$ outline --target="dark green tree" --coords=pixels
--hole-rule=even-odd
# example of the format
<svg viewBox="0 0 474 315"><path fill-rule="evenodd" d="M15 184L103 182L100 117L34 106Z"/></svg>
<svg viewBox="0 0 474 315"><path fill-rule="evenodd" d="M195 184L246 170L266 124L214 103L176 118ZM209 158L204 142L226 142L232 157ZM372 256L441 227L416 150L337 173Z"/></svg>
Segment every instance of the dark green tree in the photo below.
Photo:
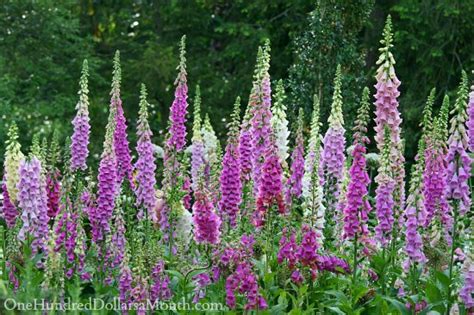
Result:
<svg viewBox="0 0 474 315"><path fill-rule="evenodd" d="M318 95L321 103L321 117L328 117L330 108L332 89L331 83L337 64L341 64L343 72L343 79L344 113L355 117L358 96L365 82L365 53L361 43L361 32L366 25L374 4L374 0L345 1L341 0L321 0L316 2L316 6L309 16L302 32L295 38L293 46L294 52L294 62L289 71L288 84L290 88L289 107L293 107L293 115L298 107L303 106L308 113L311 112L313 95ZM350 124L352 119L347 119Z"/></svg>

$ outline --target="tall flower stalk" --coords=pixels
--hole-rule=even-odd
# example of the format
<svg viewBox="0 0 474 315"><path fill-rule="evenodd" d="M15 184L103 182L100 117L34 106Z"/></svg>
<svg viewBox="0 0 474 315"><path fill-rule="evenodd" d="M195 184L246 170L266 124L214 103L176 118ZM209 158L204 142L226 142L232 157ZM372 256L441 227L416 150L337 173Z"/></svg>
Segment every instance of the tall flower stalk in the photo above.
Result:
<svg viewBox="0 0 474 315"><path fill-rule="evenodd" d="M324 178L325 194L328 200L328 209L334 212L336 209L336 203L338 199L340 191L340 187L343 175L343 167L345 160L344 150L345 144L345 140L344 136L345 130L343 126L344 122L342 108L343 103L341 90L342 78L341 68L338 64L334 81L334 90L330 116L328 120L329 126L323 141L324 146L321 159L322 159L322 167Z"/></svg>
<svg viewBox="0 0 474 315"><path fill-rule="evenodd" d="M417 280L419 267L422 267L426 263L427 259L423 251L423 242L420 232L425 214L424 205L422 196L423 185L422 178L424 166L424 162L425 140L423 134L419 142L418 153L416 157L416 162L412 169L409 192L405 212L405 223L406 229L405 234L406 236L404 249L407 257L403 265L404 271L408 274L411 281L411 286L412 294L416 294L418 289Z"/></svg>
<svg viewBox="0 0 474 315"><path fill-rule="evenodd" d="M226 218L230 227L235 227L237 223L237 218L242 200L242 184L240 176L240 163L239 140L240 107L240 96L236 100L231 118L231 122L229 128L227 144L222 163L222 171L220 177L220 193L219 210Z"/></svg>
<svg viewBox="0 0 474 315"><path fill-rule="evenodd" d="M448 140L448 154L447 158L448 164L448 196L452 207L454 201L459 201L459 214L464 215L470 208L471 203L470 196L470 190L468 180L470 176L471 166L471 159L467 153L469 140L466 129L466 122L468 117L466 112L468 92L467 74L463 71L462 78L454 108L451 113L454 115L451 121L450 136Z"/></svg>
<svg viewBox="0 0 474 315"><path fill-rule="evenodd" d="M92 225L97 227L97 241L101 241L105 240L105 236L110 232L110 223L115 205L115 200L117 192L117 186L118 182L117 175L117 162L114 147L114 132L116 123L115 118L116 107L110 105L110 110L108 122L106 129L106 133L102 152L97 181L98 183L97 206L94 216L90 217Z"/></svg>
<svg viewBox="0 0 474 315"><path fill-rule="evenodd" d="M6 143L6 147L4 163L4 168L6 180L6 186L9 196L10 201L14 204L16 203L18 191L17 184L19 180L19 169L21 161L25 158L21 150L21 146L18 140L18 129L17 125L13 122L10 127L8 133L8 139Z"/></svg>
<svg viewBox="0 0 474 315"><path fill-rule="evenodd" d="M283 196L282 177L283 172L277 152L274 136L270 134L270 145L267 149L262 170L262 176L259 187L256 203L256 209L253 216L253 224L257 227L261 228L267 219L273 216L272 210L277 209L278 213L282 214L286 213L285 205ZM272 226L270 222L268 226Z"/></svg>
<svg viewBox="0 0 474 315"><path fill-rule="evenodd" d="M352 164L349 173L350 178L347 193L347 203L344 212L344 237L353 240L353 246L354 250L353 259L354 264L353 269L354 274L353 279L355 281L357 275L358 255L358 242L369 237L368 226L368 214L371 210L371 206L368 200L368 186L370 182L370 178L367 169L367 162L365 156L367 151L366 146L370 141L366 135L369 116L369 89L366 87L363 92L360 106L358 110L358 114L354 129L352 157Z"/></svg>
<svg viewBox="0 0 474 315"><path fill-rule="evenodd" d="M251 125L250 121L251 117L250 109L251 111L250 100L240 126L239 137L239 155L240 177L242 185L242 201L243 203L241 215L242 219L248 218L250 213L252 213L255 206L254 200L254 186L252 181L253 177L252 168L252 142Z"/></svg>
<svg viewBox="0 0 474 315"><path fill-rule="evenodd" d="M467 240L465 248L466 257L462 269L462 273L463 285L459 292L459 296L464 303L465 307L472 310L474 309L474 247L474 240L471 234L471 239ZM471 222L471 232L474 227Z"/></svg>
<svg viewBox="0 0 474 315"><path fill-rule="evenodd" d="M291 168L291 173L290 177L287 182L286 193L286 199L288 208L292 203L293 199L299 199L302 195L302 184L304 173L304 139L303 135L304 117L304 112L302 108L300 108L297 122L298 126L296 133L295 146L292 153L291 160L292 161Z"/></svg>
<svg viewBox="0 0 474 315"><path fill-rule="evenodd" d="M70 166L72 171L79 170L77 169L84 170L87 168L87 159L89 152L88 148L90 132L89 115L89 100L88 95L89 91L88 86L88 65L87 60L84 60L82 69L82 73L79 84L80 85L79 96L79 100L76 106L76 115L72 122L74 130L71 140L71 144L70 148L71 152Z"/></svg>
<svg viewBox="0 0 474 315"><path fill-rule="evenodd" d="M405 241L405 250L407 257L403 265L405 272L409 273L412 284L412 293L416 294L417 289L418 267L422 266L426 263L427 259L423 251L423 243L420 230L426 222L427 213L423 196L424 187L423 176L423 172L426 167L425 158L426 147L432 133L433 126L432 117L432 108L434 101L436 89L432 88L423 111L423 118L421 123L422 133L418 145L418 151L415 157L415 163L412 168L409 191L405 213L406 238Z"/></svg>
<svg viewBox="0 0 474 315"><path fill-rule="evenodd" d="M50 170L46 176L46 185L48 204L48 216L51 218L55 218L59 211L60 197L60 182L59 178L60 174L58 169Z"/></svg>
<svg viewBox="0 0 474 315"><path fill-rule="evenodd" d="M243 183L247 183L251 180L252 166L252 161L251 134L250 127L251 129L250 120L250 105L247 108L240 127L239 140L239 151L241 172L240 176Z"/></svg>
<svg viewBox="0 0 474 315"><path fill-rule="evenodd" d="M323 203L323 188L321 184L320 173L321 140L320 129L321 124L319 120L320 110L320 103L317 95L314 95L310 135L309 141L305 158L305 170L302 182L302 195L304 199L303 208L303 214L308 225L315 228L321 238L323 237L323 231L325 224L325 207Z"/></svg>
<svg viewBox="0 0 474 315"><path fill-rule="evenodd" d="M146 210L147 218L152 219L155 223L157 220L154 208L156 203L155 188L156 181L155 176L156 165L153 153L153 147L151 139L153 135L148 122L148 110L147 93L145 85L141 85L139 118L137 128L138 141L137 142L137 148L138 158L135 165L136 175L136 185L135 190L137 206L142 207ZM137 215L139 219L143 219L143 211L141 207Z"/></svg>
<svg viewBox="0 0 474 315"><path fill-rule="evenodd" d="M467 74L463 70L460 86L458 90L457 97L454 108L452 111L453 116L451 120L450 135L448 141L448 152L447 156L448 168L448 176L447 197L449 202L453 225L450 231L450 241L451 249L448 276L452 282L453 276L454 255L456 249L459 245L458 237L461 231L459 231L461 218L469 211L471 205L469 181L471 170L471 159L467 153L469 141L466 128L466 123L468 116L466 112L468 95L468 85ZM452 299L450 295L452 291L449 291L447 308L449 312Z"/></svg>
<svg viewBox="0 0 474 315"><path fill-rule="evenodd" d="M259 48L257 59L257 63L252 90L249 101L251 119L250 117L250 132L252 136L252 167L254 187L256 192L258 192L263 171L262 170L265 158L266 151L270 144L270 136L272 133L271 118L272 120L271 103L271 91L269 70L270 64L270 45L268 40L263 48Z"/></svg>
<svg viewBox="0 0 474 315"><path fill-rule="evenodd" d="M467 125L468 131L469 145L469 149L473 154L474 152L474 83L471 87L471 90L469 94L469 101L467 113L468 113L468 120Z"/></svg>
<svg viewBox="0 0 474 315"><path fill-rule="evenodd" d="M180 44L180 62L178 66L178 74L174 83L176 87L174 95L175 97L170 109L168 137L166 141L164 157L163 191L166 197L166 201L163 205L159 207L157 215L160 226L165 233L165 240L167 240L169 247L169 256L174 250L173 244L174 230L174 223L181 215L180 210L185 203L182 199L186 199L188 193L186 188L188 181L188 176L184 171L182 166L183 160L183 155L186 143L186 125L188 89L187 84L185 36L182 36Z"/></svg>
<svg viewBox="0 0 474 315"><path fill-rule="evenodd" d="M19 180L17 185L18 191L18 204L21 211L21 217L23 224L18 234L18 239L24 242L31 242L32 255L42 252L47 256L48 249L47 245L49 232L48 225L49 218L47 214L47 199L44 178L42 178L42 167L41 163L36 157L32 157L30 161L23 160L20 165L19 172ZM42 266L41 261L37 265Z"/></svg>
<svg viewBox="0 0 474 315"><path fill-rule="evenodd" d="M385 126L389 127L391 138L391 149L390 156L392 173L396 182L395 186L394 197L395 206L394 213L396 220L401 216L401 212L404 208L405 194L404 182L405 174L404 167L403 146L401 138L401 130L400 125L402 121L398 108L398 97L400 93L398 89L400 82L396 76L394 67L395 61L391 49L393 46L393 38L391 17L390 14L387 18L381 42L382 46L379 50L380 56L377 62L378 68L376 74L376 78L377 82L375 86L376 90L375 99L375 120L376 124L375 129L376 133L375 138L378 150L382 152L384 145L384 130Z"/></svg>
<svg viewBox="0 0 474 315"><path fill-rule="evenodd" d="M392 234L394 221L394 194L396 182L394 181L391 165L391 151L392 147L391 136L391 132L388 126L385 129L384 145L382 149L382 153L380 159L380 163L379 172L375 179L378 184L376 191L376 213L378 224L375 229L376 234L376 238L380 245L385 249L392 238Z"/></svg>
<svg viewBox="0 0 474 315"><path fill-rule="evenodd" d="M345 133L342 107L343 105L341 87L342 89L342 76L340 64L338 65L335 76L334 82L333 103L332 101L331 112L328 120L329 126L323 140L324 145L321 158L321 166L323 175L324 189L324 194L326 202L326 216L329 221L325 234L333 235L331 227L335 221L337 214L338 202L340 198L341 186L344 174L343 172L345 161L345 139L344 135Z"/></svg>
<svg viewBox="0 0 474 315"><path fill-rule="evenodd" d="M474 230L474 223L471 223L471 239L467 241L465 252L467 253L466 257L467 256L463 266L463 286L460 291L459 296L463 301L466 308L474 310L474 240L472 234ZM474 85L473 85L470 92L469 97L468 113L469 119L467 124L469 133L469 141L470 151L474 153Z"/></svg>
<svg viewBox="0 0 474 315"><path fill-rule="evenodd" d="M210 199L209 196L204 187L199 187L198 191L195 194L195 201L193 207L194 236L197 244L205 244L216 245L220 240L220 232L221 220L216 213L215 208Z"/></svg>
<svg viewBox="0 0 474 315"><path fill-rule="evenodd" d="M283 80L278 80L276 86L274 97L274 102L271 109L272 113L271 123L276 140L278 150L278 154L283 168L287 170L287 160L289 156L289 137L290 133L288 127L288 122L286 112L287 108L285 104L286 97L283 82Z"/></svg>
<svg viewBox="0 0 474 315"><path fill-rule="evenodd" d="M445 95L439 115L435 118L432 130L430 134L426 139L426 147L424 155L425 165L423 172L423 198L425 213L423 224L425 228L429 227L434 219L438 217L448 233L452 223L449 213L449 206L447 200L447 165L446 161L447 151L447 126L449 111L449 97Z"/></svg>
<svg viewBox="0 0 474 315"><path fill-rule="evenodd" d="M2 205L2 212L3 218L4 218L8 228L12 228L15 226L16 220L18 216L18 211L15 206L12 202L9 196L8 190L6 184L6 180L5 176L4 176L2 184L2 198L3 196Z"/></svg>
<svg viewBox="0 0 474 315"><path fill-rule="evenodd" d="M200 88L197 84L196 89L194 103L194 113L193 130L192 141L191 164L191 173L192 185L193 191L196 191L199 180L202 175L203 177L204 165L204 146L201 128L202 123L201 122L201 103Z"/></svg>
<svg viewBox="0 0 474 315"><path fill-rule="evenodd" d="M175 98L170 109L170 118L169 137L167 143L169 147L177 152L182 152L186 144L186 127L185 125L188 105L187 101L188 95L186 64L186 60L185 53L186 55L185 44L186 36L183 36L181 40L180 51L180 63L178 67L179 73L174 83L176 87L175 92Z"/></svg>
<svg viewBox="0 0 474 315"><path fill-rule="evenodd" d="M201 130L203 138L204 144L204 159L205 163L204 168L204 174L205 182L206 186L210 193L213 203L216 203L219 198L219 179L221 167L222 151L219 140L213 128L208 114L206 114L203 125Z"/></svg>
<svg viewBox="0 0 474 315"><path fill-rule="evenodd" d="M110 106L114 108L115 115L114 142L113 140L117 166L117 179L120 184L123 180L126 177L130 182L133 186L132 173L132 166L131 155L129 147L129 143L127 137L127 126L124 114L120 92L121 80L120 51L116 51L113 62L113 76L110 95L111 94Z"/></svg>

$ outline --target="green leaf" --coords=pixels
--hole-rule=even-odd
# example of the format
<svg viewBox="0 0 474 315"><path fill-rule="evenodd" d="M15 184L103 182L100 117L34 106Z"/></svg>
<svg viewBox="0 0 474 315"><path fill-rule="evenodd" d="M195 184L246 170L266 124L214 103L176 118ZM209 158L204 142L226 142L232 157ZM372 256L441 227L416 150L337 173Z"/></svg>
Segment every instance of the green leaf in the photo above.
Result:
<svg viewBox="0 0 474 315"><path fill-rule="evenodd" d="M444 273L440 271L435 271L434 275L435 275L436 280L440 282L438 283L441 283L444 289L448 289L451 283L451 282L448 276Z"/></svg>
<svg viewBox="0 0 474 315"><path fill-rule="evenodd" d="M384 296L383 299L388 302L399 311L403 314L409 315L410 313L409 311L404 304L397 300L386 296Z"/></svg>
<svg viewBox="0 0 474 315"><path fill-rule="evenodd" d="M442 300L442 294L437 286L431 282L427 282L426 285L425 290L428 301L432 303L437 302Z"/></svg>

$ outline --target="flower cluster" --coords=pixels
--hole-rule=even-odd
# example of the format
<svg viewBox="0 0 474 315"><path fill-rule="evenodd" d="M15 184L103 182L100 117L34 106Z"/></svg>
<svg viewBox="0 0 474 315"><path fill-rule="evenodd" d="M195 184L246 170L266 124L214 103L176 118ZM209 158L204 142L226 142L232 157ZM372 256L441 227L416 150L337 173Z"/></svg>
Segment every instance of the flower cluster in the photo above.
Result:
<svg viewBox="0 0 474 315"><path fill-rule="evenodd" d="M266 220L267 215L270 215L274 205L280 214L285 214L286 212L283 196L282 177L282 170L276 148L274 139L272 138L269 145L266 150L266 154L262 170L262 176L260 181L255 211L253 215L253 224L257 227L262 227Z"/></svg>
<svg viewBox="0 0 474 315"><path fill-rule="evenodd" d="M288 153L289 149L289 138L290 133L288 129L288 122L286 114L287 109L285 105L285 101L286 97L282 79L277 82L274 97L274 101L273 105L271 109L272 113L271 123L273 131L275 135L278 150L278 154L280 158L280 162L285 169L286 167L286 161L289 155Z"/></svg>
<svg viewBox="0 0 474 315"><path fill-rule="evenodd" d="M191 163L191 173L192 187L194 191L196 191L199 183L200 178L203 176L204 166L205 161L204 158L204 147L202 134L201 127L201 105L200 88L198 84L196 87L196 92L194 102L194 110L193 133L192 140Z"/></svg>
<svg viewBox="0 0 474 315"><path fill-rule="evenodd" d="M5 175L3 180L2 187L2 194L3 198L2 205L2 213L5 220L9 228L13 228L14 227L16 222L16 218L18 217L18 212L15 206L10 199L6 184Z"/></svg>
<svg viewBox="0 0 474 315"><path fill-rule="evenodd" d="M113 76L112 85L110 106L113 110L115 115L114 141L113 142L116 157L117 177L118 183L121 183L125 177L132 183L132 170L131 155L127 135L127 130L126 119L124 115L120 93L121 76L120 57L119 51L116 51L113 64Z"/></svg>
<svg viewBox="0 0 474 315"><path fill-rule="evenodd" d="M318 232L307 225L303 225L301 232L301 241L299 245L296 240L296 233L289 234L287 229L283 229L283 235L280 241L280 246L277 257L280 265L285 261L291 272L291 280L295 283L300 283L304 281L304 270L307 269L312 280L316 279L318 272L327 271L334 273L350 273L350 267L346 261L335 256L321 255L318 252L319 248L318 239L320 239Z"/></svg>
<svg viewBox="0 0 474 315"><path fill-rule="evenodd" d="M391 240L394 221L394 216L393 212L395 203L394 202L393 196L395 188L395 182L392 177L390 166L390 160L391 144L390 131L388 127L386 127L385 132L384 144L380 164L379 173L375 179L378 184L376 191L376 212L378 223L375 229L377 239L382 246L387 246L389 241Z"/></svg>
<svg viewBox="0 0 474 315"><path fill-rule="evenodd" d="M366 135L367 130L369 103L369 90L365 87L362 98L361 105L358 111L358 116L356 122L356 126L354 129L354 147L352 151L352 165L349 172L350 176L350 180L347 191L347 204L344 210L344 236L347 238L354 238L357 233L359 237L368 236L368 229L367 224L368 218L368 214L371 210L371 206L368 200L368 187L370 180L367 170L367 162L365 157L366 151L366 145L369 141Z"/></svg>
<svg viewBox="0 0 474 315"><path fill-rule="evenodd" d="M459 211L461 215L465 214L470 208L471 203L469 183L468 182L471 170L471 159L467 152L469 139L466 130L465 123L467 119L467 114L466 112L468 92L467 74L463 71L462 79L453 111L454 115L451 120L450 136L448 140L448 152L447 156L448 166L448 179L447 198L451 200L459 200Z"/></svg>
<svg viewBox="0 0 474 315"><path fill-rule="evenodd" d="M269 42L267 42L264 48L259 48L257 63L252 91L249 102L250 112L251 117L250 122L250 132L252 136L252 169L255 192L258 192L261 183L259 182L264 178L263 174L262 176L266 152L270 144L270 137L272 133L271 118L272 120L271 103L271 91L269 70L270 52ZM278 153L276 152L279 164Z"/></svg>
<svg viewBox="0 0 474 315"><path fill-rule="evenodd" d="M252 268L253 266L250 259L254 253L253 248L255 241L255 239L246 235L243 235L240 240L239 244L236 246L225 248L220 258L222 266L232 270L230 275L227 277L225 286L226 296L226 304L233 310L236 306L236 293L237 293L245 297L247 301L245 305L245 310L253 310L258 309L262 310L267 308L267 303L263 296L259 292L258 279Z"/></svg>
<svg viewBox="0 0 474 315"><path fill-rule="evenodd" d="M47 199L45 185L41 175L42 169L41 163L35 156L29 161L22 160L19 170L20 178L17 186L18 190L18 196L19 206L22 210L21 217L23 224L18 235L19 240L25 242L31 240L31 247L33 255L40 252L48 253L47 245L49 232L48 225L49 218L47 214L48 210L47 205Z"/></svg>
<svg viewBox="0 0 474 315"><path fill-rule="evenodd" d="M287 204L290 205L292 198L300 198L302 194L302 184L304 173L304 162L305 164L304 155L304 140L303 135L304 113L302 108L300 108L298 119L298 127L296 135L295 146L291 158L292 162L291 167L291 175L288 180L287 187Z"/></svg>
<svg viewBox="0 0 474 315"><path fill-rule="evenodd" d="M297 253L298 247L296 240L296 234L292 232L289 236L287 228L283 228L282 236L279 242L280 247L277 256L278 261L280 264L286 261L290 269L293 269L298 261Z"/></svg>
<svg viewBox="0 0 474 315"><path fill-rule="evenodd" d="M184 35L181 40L179 73L175 83L176 87L175 94L175 98L170 109L170 127L169 131L170 135L167 142L168 146L177 152L181 152L184 148L186 143L186 129L185 125L187 112L187 94L188 90L187 83L186 74L185 41L186 37Z"/></svg>
<svg viewBox="0 0 474 315"><path fill-rule="evenodd" d="M469 94L469 102L467 111L468 115L468 119L467 126L468 130L469 146L471 152L474 152L474 85L471 86L471 91Z"/></svg>
<svg viewBox="0 0 474 315"><path fill-rule="evenodd" d="M423 244L421 236L419 232L419 226L422 226L420 218L423 218L424 206L421 191L422 190L421 183L422 169L420 163L417 163L413 168L412 176L410 186L410 193L407 199L407 206L405 211L406 223L405 221L406 229L406 241L405 248L408 258L404 265L405 271L409 271L410 267L415 263L422 264L426 263L427 259L423 251ZM418 154L423 154L423 146Z"/></svg>
<svg viewBox="0 0 474 315"><path fill-rule="evenodd" d="M47 174L46 179L46 183L48 206L48 216L51 218L55 218L59 211L60 193L60 188L59 171L55 171Z"/></svg>
<svg viewBox="0 0 474 315"><path fill-rule="evenodd" d="M250 128L251 127L250 122L250 106L248 106L246 112L242 121L241 128L239 136L239 145L240 167L241 172L240 176L243 183L250 181L251 177L252 165L252 157L251 138L252 140Z"/></svg>
<svg viewBox="0 0 474 315"><path fill-rule="evenodd" d="M474 294L473 296L474 290L474 260L471 253L465 262L463 268L464 283L459 293L460 298L462 299L467 309L474 308Z"/></svg>
<svg viewBox="0 0 474 315"><path fill-rule="evenodd" d="M376 78L377 82L375 86L376 90L375 99L375 120L376 124L375 129L376 133L375 138L379 151L382 151L384 146L384 130L387 126L390 131L391 151L391 167L395 182L394 201L397 209L400 211L404 208L404 179L405 175L404 166L404 158L402 152L401 130L400 125L402 121L398 107L398 97L400 93L398 89L400 82L396 76L394 67L395 61L391 51L393 38L391 18L389 15L383 33L383 38L381 41L383 47L379 48L380 56L377 62L378 68L376 74ZM399 212L394 214L398 216Z"/></svg>
<svg viewBox="0 0 474 315"><path fill-rule="evenodd" d="M419 141L418 152L415 158L415 164L412 169L409 192L405 214L406 237L405 244L405 251L408 256L404 264L405 271L409 272L411 267L417 264L423 265L428 261L423 251L423 244L420 232L420 228L426 224L428 216L423 198L424 185L423 180L423 172L426 167L425 159L426 143L430 140L429 136L433 129L432 116L432 106L434 102L435 89L432 89L424 109L424 116L422 122L423 131L422 136Z"/></svg>
<svg viewBox="0 0 474 315"><path fill-rule="evenodd" d="M76 268L80 271L81 267L81 263L75 264L77 256L76 253L78 230L78 225L79 217L78 213L71 212L72 203L67 199L61 206L61 211L56 222L54 227L55 241L54 251L57 252L64 250L66 258L66 262L68 263L66 274L66 278L71 278Z"/></svg>
<svg viewBox="0 0 474 315"><path fill-rule="evenodd" d="M341 68L338 64L334 81L334 87L333 100L331 108L331 113L328 121L329 123L329 128L326 133L323 140L323 149L321 157L321 166L324 176L324 186L326 198L328 198L327 207L332 211L336 210L337 201L339 200L341 185L343 178L343 172L345 160L344 150L345 144L344 132L345 134L342 106L342 94L341 90L342 78Z"/></svg>
<svg viewBox="0 0 474 315"><path fill-rule="evenodd" d="M352 271L351 270L347 262L347 261L344 260L335 256L320 256L319 259L318 264L318 268L322 271L327 271L335 273L349 273Z"/></svg>
<svg viewBox="0 0 474 315"><path fill-rule="evenodd" d="M156 263L157 264L153 267L151 276L152 284L150 288L150 297L152 301L158 301L167 300L172 297L172 293L170 287L170 280L169 276L165 274L165 267L164 262L161 260Z"/></svg>
<svg viewBox="0 0 474 315"><path fill-rule="evenodd" d="M323 203L323 188L321 184L322 175L321 177L319 163L321 150L320 145L321 143L319 129L320 129L319 114L319 109L320 103L318 98L315 94L314 99L314 107L312 116L310 137L305 158L305 170L302 182L302 195L304 199L303 208L305 218L308 223L319 231L322 237L322 233L325 223L325 206Z"/></svg>
<svg viewBox="0 0 474 315"><path fill-rule="evenodd" d="M451 218L449 214L449 206L447 200L447 165L446 161L447 149L446 145L447 123L447 118L449 111L449 97L445 96L439 115L434 121L431 135L427 140L425 152L425 168L423 172L423 198L425 211L426 213L423 224L426 228L429 226L436 215L439 215L444 226L449 230L451 226Z"/></svg>
<svg viewBox="0 0 474 315"><path fill-rule="evenodd" d="M153 219L151 220L156 221L156 217L153 216L155 212L153 210L156 204L155 187L156 182L155 175L156 168L151 139L152 135L148 122L148 110L147 112L148 103L146 99L147 95L145 85L142 85L141 89L139 117L137 129L138 140L137 143L137 148L138 158L135 165L136 173L136 186L135 191L137 198L136 202L138 206L143 206L147 213L147 217ZM138 214L139 219L143 218L143 213L141 208Z"/></svg>
<svg viewBox="0 0 474 315"><path fill-rule="evenodd" d="M104 148L99 166L98 183L97 205L92 214L89 212L89 217L93 226L98 227L97 232L97 240L105 240L104 235L110 232L110 222L115 205L115 200L117 192L117 185L118 181L117 176L117 165L115 153L113 147L113 137L115 126L115 112L114 107L111 106L104 144Z"/></svg>
<svg viewBox="0 0 474 315"><path fill-rule="evenodd" d="M316 268L318 261L318 256L317 252L319 245L317 239L318 239L318 235L315 230L306 225L304 225L302 229L302 234L303 232L301 243L297 251L297 255L300 262L302 266L305 266L310 268L312 272L311 273L313 280L316 276Z"/></svg>
<svg viewBox="0 0 474 315"><path fill-rule="evenodd" d="M208 194L203 189L199 189L195 194L195 201L193 207L193 220L195 229L194 230L194 236L197 243L210 244L217 244L220 239L220 232L221 220L215 212L214 207L209 198Z"/></svg>
<svg viewBox="0 0 474 315"><path fill-rule="evenodd" d="M228 142L222 162L222 170L220 178L220 186L221 198L219 202L219 210L228 218L230 226L235 227L237 223L237 217L242 199L242 185L240 175L240 154L238 146L239 124L240 98L238 98L235 103L228 135Z"/></svg>
<svg viewBox="0 0 474 315"><path fill-rule="evenodd" d="M205 184L208 190L210 191L213 202L217 201L219 193L219 177L221 169L222 150L219 141L213 128L208 114L206 114L203 125L201 131L203 137L204 145L204 173L203 175Z"/></svg>
<svg viewBox="0 0 474 315"><path fill-rule="evenodd" d="M21 146L18 140L18 126L13 122L9 129L8 134L8 139L6 143L6 147L4 163L4 173L6 181L6 186L9 196L11 202L15 204L17 200L17 195L18 191L17 184L19 180L19 171L20 162L24 159L24 155L21 151Z"/></svg>
<svg viewBox="0 0 474 315"><path fill-rule="evenodd" d="M250 264L245 262L237 265L235 272L227 278L225 288L226 286L226 302L229 307L233 309L236 305L236 301L235 292L246 295L247 301L244 309L249 310L258 309L262 310L267 308L267 303L263 296L259 294L258 289L259 289L256 275L252 272Z"/></svg>
<svg viewBox="0 0 474 315"><path fill-rule="evenodd" d="M82 74L80 81L79 100L76 106L77 113L72 123L74 127L74 131L71 140L71 158L70 165L72 171L79 169L85 170L87 167L87 158L89 153L88 149L90 130L88 106L89 106L88 91L88 64L86 59L83 63Z"/></svg>

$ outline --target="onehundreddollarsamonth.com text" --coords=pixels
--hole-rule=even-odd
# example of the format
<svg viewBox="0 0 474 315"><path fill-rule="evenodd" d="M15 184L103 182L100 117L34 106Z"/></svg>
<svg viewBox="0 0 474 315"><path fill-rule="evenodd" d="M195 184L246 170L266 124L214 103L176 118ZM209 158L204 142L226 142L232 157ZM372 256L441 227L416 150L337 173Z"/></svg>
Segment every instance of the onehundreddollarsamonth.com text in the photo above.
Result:
<svg viewBox="0 0 474 315"><path fill-rule="evenodd" d="M183 298L180 302L166 301L155 301L149 300L139 303L122 303L119 298L115 298L111 301L98 298L90 298L85 302L73 302L68 298L60 302L52 302L45 299L34 299L29 302L21 302L9 297L3 301L2 305L4 310L11 311L85 311L90 310L94 311L103 310L119 311L130 310L144 310L167 311L192 311L215 312L227 311L227 307L221 303L206 302L200 303L189 303Z"/></svg>

